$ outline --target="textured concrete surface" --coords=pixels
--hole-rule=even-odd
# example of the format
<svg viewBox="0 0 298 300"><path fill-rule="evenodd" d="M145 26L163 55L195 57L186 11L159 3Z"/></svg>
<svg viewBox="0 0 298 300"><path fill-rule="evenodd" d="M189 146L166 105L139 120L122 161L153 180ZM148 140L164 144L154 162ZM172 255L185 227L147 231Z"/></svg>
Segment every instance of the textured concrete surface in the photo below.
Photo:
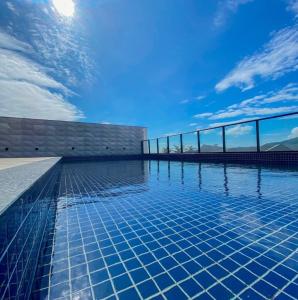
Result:
<svg viewBox="0 0 298 300"><path fill-rule="evenodd" d="M32 159L29 161L24 159L14 160L16 161L11 160L10 165L6 159L6 162L1 162L2 159L0 159L0 165L7 165L0 170L0 216L4 210L8 208L13 202L19 198L21 194L34 184L34 182L60 160L59 156L54 158Z"/></svg>
<svg viewBox="0 0 298 300"><path fill-rule="evenodd" d="M147 138L147 129L143 127L132 126L112 125L89 123L44 120L17 118L0 117L0 157L33 157L74 156L91 156L114 155L130 155L141 154L141 141Z"/></svg>
<svg viewBox="0 0 298 300"><path fill-rule="evenodd" d="M2 170L14 167L32 163L33 162L41 161L47 159L49 159L45 157L31 157L27 158L0 158L0 170Z"/></svg>

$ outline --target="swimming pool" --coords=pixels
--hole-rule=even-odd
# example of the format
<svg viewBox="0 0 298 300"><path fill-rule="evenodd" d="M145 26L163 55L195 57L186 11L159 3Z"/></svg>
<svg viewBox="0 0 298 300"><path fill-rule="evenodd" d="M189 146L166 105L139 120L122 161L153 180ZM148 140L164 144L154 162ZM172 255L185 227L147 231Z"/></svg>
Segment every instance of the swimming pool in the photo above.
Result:
<svg viewBox="0 0 298 300"><path fill-rule="evenodd" d="M297 189L298 175L297 170L235 165L157 161L114 161L108 162L75 162L62 164L60 177L55 188L57 196L53 202L55 207L55 217L48 223L43 242L44 247L40 255L31 294L32 299L227 299L236 298L247 299L296 299L298 283L298 200Z"/></svg>

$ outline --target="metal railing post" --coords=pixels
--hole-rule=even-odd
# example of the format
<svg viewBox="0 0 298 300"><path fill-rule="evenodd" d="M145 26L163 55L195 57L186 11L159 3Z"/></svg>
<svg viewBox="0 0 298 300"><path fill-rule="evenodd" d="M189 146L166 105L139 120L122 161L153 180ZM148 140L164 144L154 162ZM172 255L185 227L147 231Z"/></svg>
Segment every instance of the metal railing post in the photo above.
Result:
<svg viewBox="0 0 298 300"><path fill-rule="evenodd" d="M167 136L167 153L169 154L170 153L170 149L169 136Z"/></svg>
<svg viewBox="0 0 298 300"><path fill-rule="evenodd" d="M148 140L148 153L151 154L150 144L150 140Z"/></svg>
<svg viewBox="0 0 298 300"><path fill-rule="evenodd" d="M225 126L223 126L222 129L222 138L223 148L223 152L226 152L226 141L225 130Z"/></svg>
<svg viewBox="0 0 298 300"><path fill-rule="evenodd" d="M201 148L200 137L200 131L197 131L197 136L198 150L199 154L201 152Z"/></svg>
<svg viewBox="0 0 298 300"><path fill-rule="evenodd" d="M159 154L159 139L157 137L156 141L157 145L157 154Z"/></svg>
<svg viewBox="0 0 298 300"><path fill-rule="evenodd" d="M180 152L183 153L183 137L181 133L180 136Z"/></svg>
<svg viewBox="0 0 298 300"><path fill-rule="evenodd" d="M257 152L260 152L260 135L259 124L259 120L256 120L256 140Z"/></svg>

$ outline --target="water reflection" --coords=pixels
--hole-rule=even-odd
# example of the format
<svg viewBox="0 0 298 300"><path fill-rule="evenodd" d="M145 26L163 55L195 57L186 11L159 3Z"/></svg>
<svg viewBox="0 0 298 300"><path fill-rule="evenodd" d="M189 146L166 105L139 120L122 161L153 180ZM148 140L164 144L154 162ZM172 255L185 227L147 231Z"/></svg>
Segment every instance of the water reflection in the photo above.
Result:
<svg viewBox="0 0 298 300"><path fill-rule="evenodd" d="M147 161L125 161L121 162L112 161L103 163L98 162L85 162L65 163L62 168L60 192L58 202L58 207L62 209L76 205L84 204L88 204L105 201L109 201L112 199L140 193L144 192L148 189L144 183L147 181L151 163Z"/></svg>
<svg viewBox="0 0 298 300"><path fill-rule="evenodd" d="M171 257L180 268L186 268L193 278L200 272L210 271L217 281L222 281L225 275L221 272L213 271L219 269L239 277L244 283L243 288L252 284L236 272L242 267L252 271L250 262L262 264L264 270L269 272L272 267L284 264L293 269L295 261L290 257L294 251L298 210L296 190L298 176L297 170L223 164L195 163L167 161L125 161L121 162L106 162L68 163L63 165L60 184L57 211L54 227L50 240L53 244L46 249L52 255L49 263L49 255L40 256L39 277L35 285L36 291L41 290L42 281L45 277L51 294L61 292L69 294L76 289L77 281L71 280L69 284L61 287L58 283L61 278L67 281L70 275L83 277L89 267L93 279L92 286L87 279L84 291L88 291L102 281L102 270L118 268L120 263L129 267L122 272L133 274L137 269L146 272L151 270L151 265L161 264L167 272L172 272L173 266L164 262L163 255ZM195 265L187 265L188 260L196 261ZM89 295L81 299L94 299ZM148 254L154 253L147 262ZM93 291L103 293L103 289ZM101 295L96 298L106 298Z"/></svg>
<svg viewBox="0 0 298 300"><path fill-rule="evenodd" d="M257 173L257 190L258 198L261 199L262 197L261 187L262 181L261 174L262 176L261 172L261 168L259 167L258 166Z"/></svg>
<svg viewBox="0 0 298 300"><path fill-rule="evenodd" d="M183 186L184 182L184 162L181 162L181 183Z"/></svg>
<svg viewBox="0 0 298 300"><path fill-rule="evenodd" d="M270 188L274 188L275 185L280 186L282 181L290 189L295 187L295 182L298 178L297 171L298 167L272 167L262 166L226 164L194 163L171 161L149 161L149 174L152 181L156 175L156 180L161 180L166 177L173 184L178 184L177 177L179 177L179 184L184 185L193 186L195 180L197 181L199 190L208 191L214 193L223 193L226 197L233 196L249 195L261 199L270 195Z"/></svg>
<svg viewBox="0 0 298 300"><path fill-rule="evenodd" d="M202 166L200 163L198 166L198 172L199 186L200 191L202 188Z"/></svg>
<svg viewBox="0 0 298 300"><path fill-rule="evenodd" d="M224 175L224 185L225 195L228 196L229 196L229 192L228 181L227 169L227 165L225 164L223 165Z"/></svg>

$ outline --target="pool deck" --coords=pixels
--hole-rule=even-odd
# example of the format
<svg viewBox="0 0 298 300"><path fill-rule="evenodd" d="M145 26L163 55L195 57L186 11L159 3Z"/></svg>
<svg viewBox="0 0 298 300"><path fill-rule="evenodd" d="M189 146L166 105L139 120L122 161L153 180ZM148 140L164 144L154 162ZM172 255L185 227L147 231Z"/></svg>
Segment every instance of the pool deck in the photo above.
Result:
<svg viewBox="0 0 298 300"><path fill-rule="evenodd" d="M29 188L45 173L61 159L60 157L34 157L30 158L0 158L0 215L24 192Z"/></svg>
<svg viewBox="0 0 298 300"><path fill-rule="evenodd" d="M31 158L0 158L0 171L6 169L23 165L46 160L46 159L50 159L52 157L33 157Z"/></svg>

